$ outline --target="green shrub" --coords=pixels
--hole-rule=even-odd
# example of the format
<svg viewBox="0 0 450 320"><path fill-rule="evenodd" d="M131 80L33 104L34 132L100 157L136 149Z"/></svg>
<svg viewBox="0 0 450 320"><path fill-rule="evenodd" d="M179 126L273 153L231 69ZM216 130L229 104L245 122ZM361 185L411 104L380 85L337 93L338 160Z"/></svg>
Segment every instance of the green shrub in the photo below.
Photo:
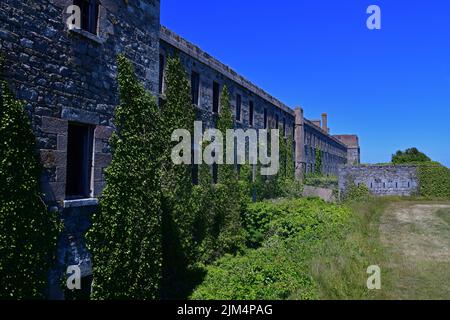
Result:
<svg viewBox="0 0 450 320"><path fill-rule="evenodd" d="M345 195L343 200L347 202L359 201L363 201L369 199L371 196L370 192L368 188L365 184L361 184L359 185L352 185L348 191Z"/></svg>
<svg viewBox="0 0 450 320"><path fill-rule="evenodd" d="M289 199L302 197L303 189L304 187L302 183L293 179L287 179L289 178L279 181L280 195L280 197Z"/></svg>
<svg viewBox="0 0 450 320"><path fill-rule="evenodd" d="M201 190L201 196L200 205L196 214L198 215L196 229L199 235L199 247L200 255L199 262L204 264L211 263L225 254L230 253L234 254L242 250L245 246L246 233L242 226L241 212L242 214L250 200L250 196L249 192L251 183L247 178L251 172L249 165L242 166L242 171L239 178L234 165L225 164L217 165L218 169L217 184L212 184L213 181L210 167L206 165L201 165L199 172L199 190ZM229 101L228 88L224 86L221 96L221 104L220 113L217 120L217 128L224 133L228 129L233 128L233 120ZM223 144L226 145L226 137Z"/></svg>
<svg viewBox="0 0 450 320"><path fill-rule="evenodd" d="M310 272L310 264L313 252L327 236L342 232L349 216L349 210L343 206L328 204L318 199L295 199L297 200L267 201L250 205L244 219L246 228L248 232L250 245L261 246L257 249L247 249L243 255L233 256L228 255L222 258L207 268L208 272L204 282L198 287L191 297L193 299L224 299L228 300L243 299L314 299L318 298L317 286Z"/></svg>
<svg viewBox="0 0 450 320"><path fill-rule="evenodd" d="M416 148L410 148L403 151L397 151L396 154L392 155L392 163L395 164L419 163L426 162L430 162L431 160L430 158Z"/></svg>
<svg viewBox="0 0 450 320"><path fill-rule="evenodd" d="M420 188L420 195L427 198L438 199L443 199L450 200L450 169L438 163L433 163L429 163L423 164L418 165L418 172Z"/></svg>
<svg viewBox="0 0 450 320"><path fill-rule="evenodd" d="M258 246L263 242L264 238L267 234L269 223L275 218L280 216L284 214L283 209L285 209L280 206L272 203L265 201L267 202L257 202L249 205L248 209L243 215L244 225L246 230L248 234L247 243L249 247L253 247Z"/></svg>
<svg viewBox="0 0 450 320"><path fill-rule="evenodd" d="M234 256L228 255L219 260L216 264L208 267L208 273L204 281L196 290L190 299L199 300L269 300L288 299L294 294L303 299L317 299L317 294L314 281L307 271L307 267L302 259L297 254L302 251L280 242L272 246L250 251L242 256Z"/></svg>
<svg viewBox="0 0 450 320"><path fill-rule="evenodd" d="M241 192L238 181L238 176L234 165L223 164L218 167L218 183L215 187L213 206L215 214L215 221L218 231L215 254L220 256L226 253L235 253L244 247L245 239L245 234L242 227L241 212L243 203L240 200L241 196ZM221 96L221 104L220 113L217 122L217 128L224 133L228 129L233 129L234 127L229 97L228 88L224 85ZM226 135L224 134L224 145L227 145Z"/></svg>
<svg viewBox="0 0 450 320"><path fill-rule="evenodd" d="M193 238L195 214L195 210L192 206L191 198L193 190L191 166L186 164L177 165L173 163L171 158L172 148L180 142L171 142L172 133L177 129L184 129L193 132L195 112L191 102L190 87L184 68L179 58L168 58L165 75L165 99L160 107L162 120L164 124L162 137L166 143L164 144L163 161L161 181L163 215L162 216L163 246L163 282L162 294L164 298L183 298L186 291L190 291L188 276L197 261L196 245Z"/></svg>
<svg viewBox="0 0 450 320"><path fill-rule="evenodd" d="M155 299L160 297L161 267L162 260L161 247L161 226L160 157L162 148L160 115L155 99L137 80L131 63L122 56L118 56L118 76L120 96L120 104L115 111L115 123L118 130L111 136L112 161L106 172L106 185L100 203L98 212L92 218L93 226L87 236L89 245L93 258L93 299Z"/></svg>
<svg viewBox="0 0 450 320"><path fill-rule="evenodd" d="M35 137L23 104L15 99L9 89L7 83L0 74L0 238L0 299L26 299L43 298L52 256L56 249L56 240L59 230L59 223L56 214L48 212L42 199L39 184L41 169L36 151ZM0 60L0 69L4 65Z"/></svg>
<svg viewBox="0 0 450 320"><path fill-rule="evenodd" d="M314 173L317 175L321 175L322 173L322 151L319 149L315 149L315 158Z"/></svg>
<svg viewBox="0 0 450 320"><path fill-rule="evenodd" d="M337 189L338 187L338 177L334 176L327 176L314 174L310 174L305 177L305 185L322 188Z"/></svg>

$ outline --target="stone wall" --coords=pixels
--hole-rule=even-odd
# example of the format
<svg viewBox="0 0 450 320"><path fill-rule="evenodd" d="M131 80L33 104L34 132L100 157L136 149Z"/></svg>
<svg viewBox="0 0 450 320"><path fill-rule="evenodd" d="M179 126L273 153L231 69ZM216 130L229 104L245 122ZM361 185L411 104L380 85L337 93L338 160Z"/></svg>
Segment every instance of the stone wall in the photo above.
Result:
<svg viewBox="0 0 450 320"><path fill-rule="evenodd" d="M65 198L65 185L67 126L68 121L78 122L96 127L95 167L92 197L100 194L103 186L102 169L108 165L109 161L104 143L113 124L113 113L118 101L116 74L116 57L118 53L123 53L134 62L138 75L150 91L156 93L158 88L159 42L159 0L131 0L126 2L121 0L102 0L99 8L98 31L97 36L81 30L68 30L65 22L68 16L65 9L74 2L70 0L3 0L0 9L0 52L5 55L7 62L6 75L17 98L25 101L31 117L45 169L45 173L42 180L47 202L62 202Z"/></svg>
<svg viewBox="0 0 450 320"><path fill-rule="evenodd" d="M286 128L286 136L294 137L295 112L286 105L249 81L196 46L166 28L161 27L160 38L161 36L160 51L164 61L170 56L179 55L189 77L193 71L200 75L200 89L198 111L198 119L203 121L206 127L215 127L216 115L212 113L213 81L218 82L221 86L226 85L230 93L230 100L235 119L236 119L236 96L240 95L242 99L241 112L241 120L235 121L235 127L247 129L251 127L258 129L264 128L264 109L267 113L268 128L281 128L284 124ZM337 175L338 165L347 163L347 148L345 144L329 134L328 128L321 128L320 121L318 126L311 121L305 119L303 127L304 132L301 139L305 139L304 146L297 147L302 149L299 154L300 159L298 162L305 174L314 172L316 150L321 150L323 155L322 162L322 173L332 175ZM254 105L253 126L250 125L249 108L250 100ZM164 100L164 92L160 95Z"/></svg>
<svg viewBox="0 0 450 320"><path fill-rule="evenodd" d="M359 139L357 135L334 135L333 137L337 139L343 143L347 146L347 164L350 165L358 165L361 163L360 156L360 152Z"/></svg>
<svg viewBox="0 0 450 320"><path fill-rule="evenodd" d="M356 185L365 184L373 195L380 196L411 196L419 193L419 181L417 173L417 167L409 165L362 165L360 166L343 166L339 168L339 188L341 196L345 195L352 185Z"/></svg>
<svg viewBox="0 0 450 320"><path fill-rule="evenodd" d="M264 110L267 111L267 128L276 128L286 124L286 136L294 136L295 111L200 49L164 27L160 28L160 0L100 0L97 33L93 34L80 30L68 30L66 23L68 16L66 9L74 0L2 0L0 7L0 52L5 55L7 63L6 76L16 97L24 101L36 134L37 144L44 170L41 181L46 200L50 210L59 211L66 227L58 242L58 252L54 269L51 273L51 298L60 298L64 295L59 289L58 279L68 264L80 264L84 275L90 274L90 256L84 244L83 235L90 225L89 218L105 185L104 170L111 161L108 140L114 129L114 108L118 103L117 72L116 57L120 52L133 62L139 79L151 93L164 100L164 94L159 94L160 54L164 57L178 53L188 73L195 70L200 76L200 96L197 115L210 127L215 126L217 115L212 112L212 81L229 87L232 106L236 106L237 93L242 97L241 120L236 121L236 128L264 128ZM68 129L70 122L89 126L93 133L93 138L90 185L90 196L86 199L71 200L66 198ZM311 161L306 158L303 144L312 148L319 148L325 152L324 169L326 173L333 173L337 165L341 163L346 146L319 128L313 128L309 121L302 118L302 147L295 150L297 166L306 170ZM249 110L250 100L254 106L253 126L249 120Z"/></svg>
<svg viewBox="0 0 450 320"><path fill-rule="evenodd" d="M198 108L199 120L204 121L206 127L214 127L217 115L213 114L213 82L217 82L220 86L220 92L225 84L230 92L230 101L237 128L242 128L246 129L250 127L260 129L264 128L264 109L267 109L267 124L269 128L281 128L284 122L286 125L286 135L293 135L294 111L241 76L231 69L209 55L194 45L185 40L166 28L161 27L161 33L160 52L166 61L169 56L179 55L189 77L193 71L199 74L200 80L199 90L200 89ZM236 99L237 95L241 95L241 113L240 120L237 120L236 113ZM253 125L251 125L249 107L251 101L254 106Z"/></svg>
<svg viewBox="0 0 450 320"><path fill-rule="evenodd" d="M306 120L304 124L304 129L305 133L304 137L305 141L304 146L304 162L306 175L307 174L315 172L316 160L316 153L320 150L322 154L322 167L321 169L323 174L337 176L339 165L346 164L347 162L347 148L344 144L328 134L323 129L312 122Z"/></svg>
<svg viewBox="0 0 450 320"><path fill-rule="evenodd" d="M104 186L103 170L109 165L111 157L107 141L114 128L113 113L118 101L116 56L121 52L134 63L137 75L149 91L156 95L158 90L160 0L102 0L99 7L97 35L80 30L68 30L66 21L69 16L66 12L67 7L73 4L73 0L2 0L0 7L0 51L6 58L6 76L16 97L23 100L29 113L36 136L44 172L41 180L46 201L51 211L58 210L66 228L58 240L58 249L54 268L50 273L49 298L64 298L60 288L59 278L65 271L66 265L79 264L85 277L91 273L90 256L84 243L84 234L90 225L90 217ZM94 134L92 152L90 195L92 199L66 201L67 142L69 121L90 126Z"/></svg>

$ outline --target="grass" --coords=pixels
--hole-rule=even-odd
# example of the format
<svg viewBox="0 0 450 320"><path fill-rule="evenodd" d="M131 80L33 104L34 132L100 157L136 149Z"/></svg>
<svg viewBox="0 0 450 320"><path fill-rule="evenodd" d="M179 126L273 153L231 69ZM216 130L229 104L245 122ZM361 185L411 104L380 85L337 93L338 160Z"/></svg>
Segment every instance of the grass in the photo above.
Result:
<svg viewBox="0 0 450 320"><path fill-rule="evenodd" d="M382 291L374 290L368 290L366 284L368 276L366 272L368 267L372 265L376 265L383 266L387 259L385 250L379 240L379 225L382 214L391 201L387 199L370 199L363 202L354 203L350 205L353 213L350 219L348 227L345 231L343 237L336 239L330 238L321 245L315 253L311 262L311 272L313 277L318 285L320 299L380 299L384 298Z"/></svg>
<svg viewBox="0 0 450 320"><path fill-rule="evenodd" d="M450 209L441 209L436 212L436 215L440 218L450 226Z"/></svg>
<svg viewBox="0 0 450 320"><path fill-rule="evenodd" d="M377 198L351 204L353 213L345 237L337 240L331 238L318 248L311 261L311 273L317 285L320 299L379 299L400 300L450 299L450 202L432 201L416 198ZM382 271L382 290L367 290L366 285L367 276L366 269L370 265L379 265Z"/></svg>
<svg viewBox="0 0 450 320"><path fill-rule="evenodd" d="M387 258L384 268L388 280L383 288L384 298L389 299L415 300L440 299L450 299L450 235L449 220L450 202L436 202L413 199L406 201L392 201L380 220L380 239L385 247Z"/></svg>
<svg viewBox="0 0 450 320"><path fill-rule="evenodd" d="M393 198L370 198L363 201L346 204L350 209L350 213L344 223L338 228L323 229L322 236L310 237L308 232L303 238L292 234L285 240L276 237L256 249L249 249L244 256L227 258L209 269L209 283L200 290L195 298L205 298L204 294L208 292L208 298L239 299L323 299L327 300L408 299L450 299L450 203L432 201L416 198ZM366 285L368 277L367 268L375 264L381 268L382 290L369 290ZM289 213L284 220L279 220L279 225L291 232L293 219ZM283 200L271 203L277 206L278 210L284 211ZM260 217L255 216L256 221L261 221ZM323 210L329 207L321 205Z"/></svg>

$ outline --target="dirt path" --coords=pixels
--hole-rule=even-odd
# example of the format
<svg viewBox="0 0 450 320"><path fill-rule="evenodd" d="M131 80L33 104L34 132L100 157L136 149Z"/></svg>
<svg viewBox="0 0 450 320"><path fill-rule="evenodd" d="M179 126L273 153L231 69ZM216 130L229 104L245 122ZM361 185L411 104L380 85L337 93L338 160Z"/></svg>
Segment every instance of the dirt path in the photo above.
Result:
<svg viewBox="0 0 450 320"><path fill-rule="evenodd" d="M391 205L381 219L380 232L382 243L387 246L388 261L384 267L385 280L384 293L389 299L450 299L450 203L410 202L401 202Z"/></svg>

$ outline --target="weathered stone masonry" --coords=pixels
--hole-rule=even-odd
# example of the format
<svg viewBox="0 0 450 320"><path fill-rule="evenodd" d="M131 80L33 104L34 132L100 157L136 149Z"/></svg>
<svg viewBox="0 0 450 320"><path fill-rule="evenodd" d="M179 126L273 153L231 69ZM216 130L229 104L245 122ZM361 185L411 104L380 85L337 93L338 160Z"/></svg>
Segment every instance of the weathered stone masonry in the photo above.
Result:
<svg viewBox="0 0 450 320"><path fill-rule="evenodd" d="M350 166L343 166L339 168L339 189L342 197L350 190L353 185L359 185L363 184L367 186L371 194L378 196L411 196L419 193L419 182L417 170L417 167L412 165L370 165Z"/></svg>
<svg viewBox="0 0 450 320"><path fill-rule="evenodd" d="M303 112L297 113L286 105L249 81L196 46L164 27L161 27L160 38L160 51L161 57L160 62L164 63L169 56L179 56L189 76L194 72L199 75L199 98L197 107L198 113L198 118L205 122L207 127L214 127L216 118L213 109L213 82L219 83L220 87L226 85L230 93L230 101L233 108L236 127L241 128L285 128L284 134L295 138L297 153L297 170L302 172L297 174L299 178L306 173L311 173L315 171L315 158L316 150L322 150L322 172L326 174L337 175L339 165L348 163L348 147L346 142L329 134L327 114L322 114L322 121L310 121L303 118ZM296 115L302 118L297 119L304 131L299 137L294 134L296 119ZM241 103L240 114L236 114L238 95ZM160 95L164 98L164 84ZM253 112L250 111L250 104L253 104ZM358 160L359 158L359 144L358 147ZM164 69L162 65L160 70Z"/></svg>
<svg viewBox="0 0 450 320"><path fill-rule="evenodd" d="M98 30L96 35L80 30L68 31L66 23L66 8L74 2L70 0L2 0L0 4L0 49L7 61L6 75L17 98L24 100L31 117L45 171L42 178L42 184L49 207L53 210L59 210L67 228L59 240L57 262L50 278L50 297L57 298L62 296L57 281L58 275L65 271L65 265L80 264L84 276L90 273L90 258L83 243L83 233L90 227L89 217L104 186L103 169L108 166L111 159L107 141L113 129L113 111L118 102L116 55L123 52L135 65L137 74L148 90L156 94L158 86L160 7L159 0L102 0L98 12ZM93 133L90 164L90 187L88 199L66 199L68 127L70 123L88 125Z"/></svg>
<svg viewBox="0 0 450 320"><path fill-rule="evenodd" d="M323 171L329 174L337 174L337 165L348 162L348 147L345 142L330 135L326 118L322 119L323 126L303 118L303 109L293 110L200 49L169 30L160 26L160 0L102 0L98 2L97 31L92 33L82 30L68 30L66 23L68 6L74 4L73 0L2 0L0 4L0 51L5 55L7 62L6 75L17 98L25 101L36 136L44 171L42 185L49 210L59 210L66 227L59 240L56 266L50 276L50 297L58 298L62 297L57 280L69 264L80 264L84 276L90 275L90 256L84 245L83 235L90 226L89 216L95 208L105 183L103 172L112 159L107 141L114 129L113 113L118 101L116 56L121 52L133 62L138 77L148 90L158 97L164 100L163 85L160 81L160 56L163 61L177 51L189 75L195 71L199 78L198 116L210 127L214 126L217 115L213 111L213 82L221 88L226 84L230 90L231 102L235 109L236 127L245 128L277 128L286 127L286 135L295 137L296 176L300 179L305 173L314 171L314 153L318 148L324 152ZM87 192L82 196L76 197L68 195L69 172L68 146L74 138L73 126L82 126L89 146L85 163ZM241 103L240 118L236 113L239 94Z"/></svg>

